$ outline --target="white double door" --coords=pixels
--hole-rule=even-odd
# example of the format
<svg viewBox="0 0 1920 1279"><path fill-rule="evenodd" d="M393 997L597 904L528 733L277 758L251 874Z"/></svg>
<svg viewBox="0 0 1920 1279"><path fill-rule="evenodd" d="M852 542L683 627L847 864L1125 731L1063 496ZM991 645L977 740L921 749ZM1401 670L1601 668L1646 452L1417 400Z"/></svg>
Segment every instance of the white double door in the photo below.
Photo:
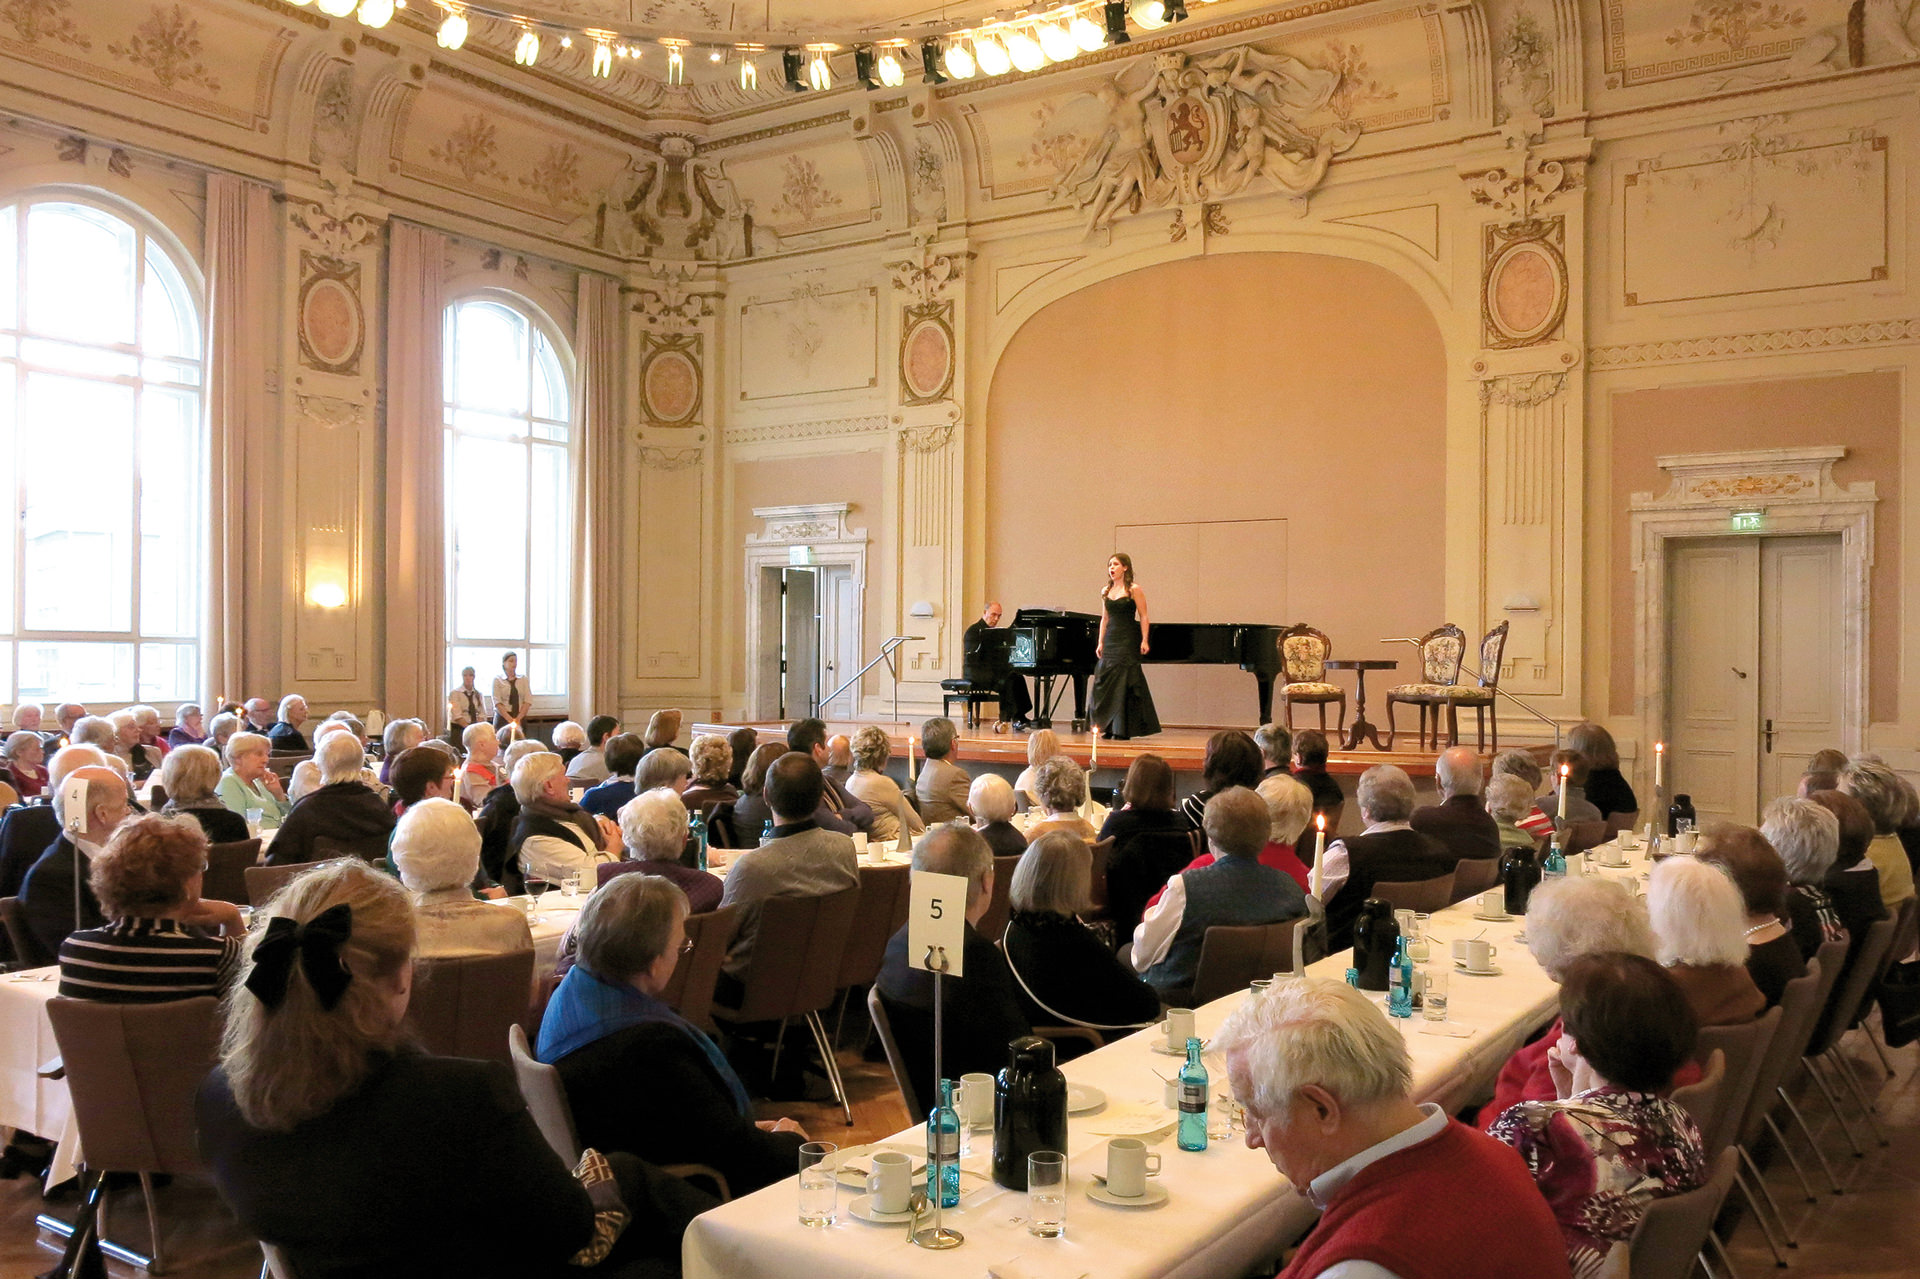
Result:
<svg viewBox="0 0 1920 1279"><path fill-rule="evenodd" d="M1729 537L1683 542L1669 553L1666 722L1670 736L1666 794L1688 793L1703 827L1714 821L1756 824L1760 809L1774 797L1793 794L1807 759L1818 749L1841 746L1840 593L1841 546L1838 535L1767 538Z"/></svg>

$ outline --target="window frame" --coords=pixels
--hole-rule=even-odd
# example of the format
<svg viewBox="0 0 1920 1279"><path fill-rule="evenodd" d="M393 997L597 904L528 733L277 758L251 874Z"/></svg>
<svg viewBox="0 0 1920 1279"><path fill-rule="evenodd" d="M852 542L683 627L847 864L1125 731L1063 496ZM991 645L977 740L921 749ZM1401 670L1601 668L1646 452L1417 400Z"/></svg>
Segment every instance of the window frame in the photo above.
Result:
<svg viewBox="0 0 1920 1279"><path fill-rule="evenodd" d="M0 194L0 209L14 210L14 317L12 327L0 327L0 362L12 367L14 407L9 480L13 500L10 609L0 614L0 645L5 645L6 704L20 705L22 652L30 644L78 643L123 646L131 651L127 697L96 697L88 704L97 712L146 702L167 713L182 704L203 699L196 689L206 683L212 597L208 553L213 492L211 435L208 418L211 341L205 283L199 263L172 229L141 206L97 188L54 183L34 185ZM19 410L27 394L27 373L37 372L130 389L133 397L129 547L124 565L116 560L115 571L127 571L127 628L106 630L38 629L27 625L27 510ZM42 205L70 205L88 209L124 224L134 233L133 339L129 342L92 341L40 334L28 327L27 302L33 279L26 265L30 210ZM147 481L141 459L146 424L142 399L148 388L190 392L194 455L185 469L194 484L185 558L193 581L187 628L181 633L148 635L142 627L143 560L148 552L142 530ZM199 350L193 357L147 353L147 288L158 287L147 259L154 250L170 264L190 307ZM149 644L191 645L193 670L182 697L151 698L141 695L143 650ZM36 340L117 353L133 361L133 373L109 374L33 361L27 354L27 343ZM191 383L147 376L154 362L196 370ZM72 699L79 690L54 690L25 700Z"/></svg>
<svg viewBox="0 0 1920 1279"><path fill-rule="evenodd" d="M579 641L576 581L570 567L581 541L578 500L579 470L583 456L576 361L570 343L545 308L523 293L490 285L450 290L442 310L442 435L443 573L445 608L443 647L447 687L458 685L463 665L476 667L476 687L490 696L492 679L498 675L502 655L510 650L519 655L518 674L531 680L534 651L554 652L568 685L560 692L531 691L530 712L565 711L571 704L574 674L571 665ZM565 475L562 566L566 596L564 638L557 642L531 640L534 539L526 538L522 569L527 586L520 636L466 636L458 633L458 541L455 513L457 496L451 489L455 476L453 442L460 430L452 420L457 402L447 396L453 358L454 314L463 304L489 302L513 312L528 324L532 333L544 337L556 360L566 399ZM535 414L534 374L537 357L535 343L527 343L528 409L520 417L528 428L505 441L526 450L526 509L533 510L534 449L559 449L557 442L538 438L532 423L561 421ZM456 652L484 649L489 665L456 659ZM468 433L470 438L499 438Z"/></svg>

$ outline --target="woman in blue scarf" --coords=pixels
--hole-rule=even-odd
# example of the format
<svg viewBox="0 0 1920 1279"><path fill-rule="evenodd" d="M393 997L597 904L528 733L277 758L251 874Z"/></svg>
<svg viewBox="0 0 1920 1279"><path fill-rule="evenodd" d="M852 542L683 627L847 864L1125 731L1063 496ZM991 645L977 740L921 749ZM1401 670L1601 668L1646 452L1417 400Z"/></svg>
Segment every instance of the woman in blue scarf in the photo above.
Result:
<svg viewBox="0 0 1920 1279"><path fill-rule="evenodd" d="M589 899L575 928L578 958L546 1008L537 1046L538 1058L559 1068L582 1145L632 1152L655 1164L704 1163L725 1175L735 1197L793 1175L805 1134L792 1119L755 1122L749 1094L715 1043L658 998L674 971L686 942L687 898L677 886L660 877L637 873L610 880Z"/></svg>

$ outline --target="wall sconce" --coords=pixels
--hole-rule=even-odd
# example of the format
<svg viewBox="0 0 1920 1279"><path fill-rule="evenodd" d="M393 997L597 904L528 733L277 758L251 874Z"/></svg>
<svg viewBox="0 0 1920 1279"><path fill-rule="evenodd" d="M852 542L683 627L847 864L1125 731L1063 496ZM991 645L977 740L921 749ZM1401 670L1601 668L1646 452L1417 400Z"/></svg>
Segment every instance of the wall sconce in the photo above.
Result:
<svg viewBox="0 0 1920 1279"><path fill-rule="evenodd" d="M931 619L937 614L933 603L922 600L912 604L908 614L915 619Z"/></svg>
<svg viewBox="0 0 1920 1279"><path fill-rule="evenodd" d="M1508 597L1502 606L1504 611L1512 613L1519 612L1536 612L1540 611L1541 606L1537 598L1527 593L1517 593Z"/></svg>
<svg viewBox="0 0 1920 1279"><path fill-rule="evenodd" d="M310 585L308 592L308 601L317 607L330 610L344 607L348 601L348 596L344 587L339 583L330 581L321 581Z"/></svg>

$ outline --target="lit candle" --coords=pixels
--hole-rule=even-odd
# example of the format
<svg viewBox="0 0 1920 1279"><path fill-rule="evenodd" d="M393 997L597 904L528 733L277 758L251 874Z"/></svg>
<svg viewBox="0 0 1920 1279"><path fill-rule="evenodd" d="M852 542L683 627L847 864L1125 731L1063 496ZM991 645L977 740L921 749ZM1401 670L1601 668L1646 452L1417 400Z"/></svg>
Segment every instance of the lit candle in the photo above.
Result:
<svg viewBox="0 0 1920 1279"><path fill-rule="evenodd" d="M1098 746L1100 738L1100 730L1097 725L1092 728L1092 742L1090 758L1090 767L1098 767Z"/></svg>
<svg viewBox="0 0 1920 1279"><path fill-rule="evenodd" d="M1317 831L1315 852L1310 875L1310 885L1313 896L1317 899L1321 896L1321 890L1326 841L1326 816L1324 812L1316 814L1315 821Z"/></svg>
<svg viewBox="0 0 1920 1279"><path fill-rule="evenodd" d="M1655 756L1654 763L1654 786L1657 792L1662 786L1664 779L1664 756L1665 746L1664 742L1655 742L1654 747Z"/></svg>
<svg viewBox="0 0 1920 1279"><path fill-rule="evenodd" d="M1570 764L1563 763L1560 767L1560 779L1558 803L1558 818L1563 821L1567 818L1568 796L1568 789L1570 774Z"/></svg>
<svg viewBox="0 0 1920 1279"><path fill-rule="evenodd" d="M917 781L917 769L915 753L915 738L910 734L907 741L907 775L910 782Z"/></svg>

